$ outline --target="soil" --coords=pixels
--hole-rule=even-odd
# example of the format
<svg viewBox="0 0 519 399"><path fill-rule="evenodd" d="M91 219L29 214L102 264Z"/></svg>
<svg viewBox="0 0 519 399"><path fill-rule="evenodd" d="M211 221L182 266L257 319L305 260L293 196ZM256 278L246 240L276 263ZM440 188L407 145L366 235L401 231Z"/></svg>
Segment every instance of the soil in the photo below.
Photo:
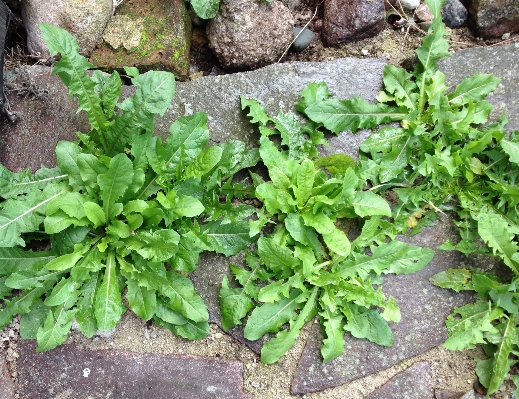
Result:
<svg viewBox="0 0 519 399"><path fill-rule="evenodd" d="M263 365L255 353L226 334L215 325L211 325L211 331L208 337L199 341L187 341L158 326L148 324L128 311L115 330L106 336L87 339L76 330L71 333L68 342L74 342L90 349L125 349L141 352L152 352L162 354L191 354L221 357L241 360L245 367L245 389L257 398L272 399L302 397L289 395L290 385L310 327L306 326L296 344L277 364ZM431 364L433 388L461 392L471 391L476 378L474 372L476 355L482 357L482 352L475 350L454 352L438 347L391 368L344 385L321 392L304 395L304 398L324 398L359 399L364 398L382 385L390 378L418 361L427 361ZM385 58L389 64L411 67L414 57L414 49L418 47L426 33L411 25L396 29L388 23L385 29L375 37L354 42L337 49L323 47L318 35L308 48L299 53L288 51L280 62L299 61L325 61L345 57L368 57ZM201 75L231 73L222 69L208 47L204 27L194 29L191 53L191 73L195 78ZM15 17L12 21L15 27L11 43L5 54L5 69L11 69L24 64L45 63L49 61L36 59L28 55L21 21ZM452 53L473 46L490 46L519 41L519 35L515 35L506 40L480 41L466 28L449 30ZM0 332L3 347L13 378L16 379L17 345L19 324L16 320ZM320 17L319 13L312 19L316 8L307 8L295 11L296 26L303 27L309 21L308 28L315 28L316 22ZM493 398L508 399L512 390L511 383L507 382Z"/></svg>

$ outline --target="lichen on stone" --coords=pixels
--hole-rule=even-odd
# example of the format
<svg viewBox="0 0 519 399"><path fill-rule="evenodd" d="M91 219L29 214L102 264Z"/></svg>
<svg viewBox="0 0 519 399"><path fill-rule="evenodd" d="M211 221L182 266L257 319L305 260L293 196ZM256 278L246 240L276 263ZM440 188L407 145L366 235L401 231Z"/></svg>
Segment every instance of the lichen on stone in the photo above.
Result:
<svg viewBox="0 0 519 399"><path fill-rule="evenodd" d="M144 18L137 18L133 19L128 15L115 15L110 20L103 34L103 40L115 50L119 49L121 46L128 51L134 50L140 45L143 40L144 26Z"/></svg>

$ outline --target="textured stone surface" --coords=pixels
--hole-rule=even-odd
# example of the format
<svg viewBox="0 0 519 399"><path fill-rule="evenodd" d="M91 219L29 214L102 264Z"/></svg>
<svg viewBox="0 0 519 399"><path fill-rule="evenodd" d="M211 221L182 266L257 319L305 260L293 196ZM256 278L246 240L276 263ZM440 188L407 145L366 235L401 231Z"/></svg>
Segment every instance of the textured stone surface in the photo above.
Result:
<svg viewBox="0 0 519 399"><path fill-rule="evenodd" d="M100 38L107 23L112 13L112 0L26 0L22 2L22 16L27 32L27 44L30 52L36 56L47 57L49 56L48 48L41 38L41 33L39 27L39 23L43 22L58 26L70 32L77 40L81 50L81 53L87 56L91 53Z"/></svg>
<svg viewBox="0 0 519 399"><path fill-rule="evenodd" d="M519 42L507 45L487 48L477 47L470 49L458 51L453 57L446 58L440 61L440 68L446 75L446 83L451 86L458 84L466 77L471 76L476 73L483 73L494 74L501 78L501 82L497 89L486 98L495 106L490 117L494 120L498 120L502 112L506 110L506 115L509 120L509 124L505 127L507 131L519 130L519 96L517 95L519 88L519 54Z"/></svg>
<svg viewBox="0 0 519 399"><path fill-rule="evenodd" d="M10 375L9 371L5 362L3 354L0 354L0 399L14 399L14 385Z"/></svg>
<svg viewBox="0 0 519 399"><path fill-rule="evenodd" d="M469 15L468 19L469 25L476 36L484 38L495 38L500 37L505 33L513 33L519 31L519 0L467 0L467 6Z"/></svg>
<svg viewBox="0 0 519 399"><path fill-rule="evenodd" d="M250 146L257 146L259 135L251 124L240 106L240 95L257 100L265 106L269 114L277 115L278 111L295 112L294 105L300 98L301 92L310 81L326 81L332 94L342 98L347 98L360 95L372 102L381 88L384 61L379 59L364 59L346 58L322 63L302 63L298 62L273 65L255 71L218 76L211 76L184 83L178 83L172 104L165 114L164 118L158 119L155 128L155 133L164 137L169 134L169 127L173 121L179 117L199 111L205 111L209 118L208 125L211 132L211 141L219 143L230 140L243 140ZM334 152L344 151L355 156L359 145L367 135L367 131L353 135L346 133L340 138L334 136L329 139Z"/></svg>
<svg viewBox="0 0 519 399"><path fill-rule="evenodd" d="M438 389L434 390L435 398L436 399L484 399L484 395L477 394L473 391L469 391L464 393L462 392L456 392L451 390L447 390Z"/></svg>
<svg viewBox="0 0 519 399"><path fill-rule="evenodd" d="M152 70L164 70L173 72L180 79L186 79L188 74L191 42L191 20L188 14L183 0L134 0L130 2L125 1L117 8L116 15L111 18L103 34L104 43L95 49L90 58L91 62L100 67L110 69L120 69L124 66L134 66L143 71Z"/></svg>
<svg viewBox="0 0 519 399"><path fill-rule="evenodd" d="M404 371L398 374L392 378L381 387L368 396L366 399L434 399L431 384L431 372L429 363L425 362L420 362L414 364Z"/></svg>
<svg viewBox="0 0 519 399"><path fill-rule="evenodd" d="M342 0L325 0L324 6L323 25L321 36L324 45L329 46L340 46L348 42L374 36L383 30L385 22L385 15L384 0L360 0L356 1Z"/></svg>
<svg viewBox="0 0 519 399"><path fill-rule="evenodd" d="M460 267L468 262L461 253L437 250L433 259L429 265L419 272L407 275L387 275L381 288L387 296L393 296L401 310L401 321L397 323L390 323L394 336L394 345L390 347L383 347L365 340L357 339L348 334L345 335L346 349L343 355L325 364L322 363L319 349L323 341L319 328L315 328L309 338L302 355L291 386L291 392L297 394L318 391L345 383L395 365L408 358L424 352L444 342L447 337L447 333L444 323L446 317L455 307L466 303L473 298L467 293L457 293L436 287L429 282L430 277L449 268ZM412 237L400 237L399 239L410 244L435 249L455 233L448 219L437 223L434 227L426 228L419 234ZM485 263L478 266L489 266Z"/></svg>
<svg viewBox="0 0 519 399"><path fill-rule="evenodd" d="M7 30L9 25L10 14L9 10L5 4L0 0L0 111L2 110L4 103L3 79L4 57L4 47L6 43Z"/></svg>
<svg viewBox="0 0 519 399"><path fill-rule="evenodd" d="M50 76L50 68L41 66L25 67L17 74L10 72L6 75L5 83L11 111L17 114L19 119L15 125L0 117L0 162L13 171L18 171L29 167L34 171L40 168L42 164L50 167L55 166L55 146L59 140L76 140L75 132L79 130L85 132L89 130L85 113L76 116L77 102L75 98L69 98L65 87L57 75Z"/></svg>
<svg viewBox="0 0 519 399"><path fill-rule="evenodd" d="M416 9L414 13L416 17L418 20L426 22L428 21L432 21L434 19L434 15L431 12L427 4L423 3L422 2Z"/></svg>
<svg viewBox="0 0 519 399"><path fill-rule="evenodd" d="M71 399L100 398L126 399L131 398L168 399L212 399L216 398L253 399L243 389L243 364L237 361L214 358L176 355L166 356L151 354L144 354L113 350L92 351L80 349L73 345L65 345L49 352L37 353L35 341L23 341L19 344L20 358L18 362L18 374L17 383L18 393L22 399L65 398Z"/></svg>
<svg viewBox="0 0 519 399"><path fill-rule="evenodd" d="M383 60L371 59L361 60L352 58L320 63L289 63L273 65L256 71L227 75L206 77L189 82L178 82L172 104L163 118L157 118L155 133L164 137L169 136L169 126L179 117L199 111L208 112L212 143L230 140L244 140L249 147L256 146L259 136L249 122L240 106L240 95L256 99L265 105L268 112L274 115L281 109L285 112L294 111L293 105L300 97L300 93L309 82L323 80L327 81L333 94L343 98L359 95L372 100L381 88ZM6 80L9 90L8 96L12 109L20 115L20 121L13 126L2 120L0 134L0 162L13 170L19 170L29 166L35 171L43 164L49 167L55 166L54 148L58 140L75 140L75 131L87 132L89 128L84 112L76 115L77 101L68 98L65 87L57 76L50 76L51 68L40 66L22 68L18 74L10 73ZM343 151L355 157L359 145L369 133L364 130L354 135L346 133L329 138L334 152ZM363 81L356 79L358 72L362 71ZM132 91L125 87L122 92L128 94ZM330 153L331 149L323 149L323 153Z"/></svg>
<svg viewBox="0 0 519 399"><path fill-rule="evenodd" d="M223 0L220 5L220 9L216 17L209 22L207 28L207 35L209 39L209 45L224 68L235 69L255 69L276 62L291 43L293 36L293 26L294 22L290 11L282 3L275 1L270 3L246 0Z"/></svg>
<svg viewBox="0 0 519 399"><path fill-rule="evenodd" d="M315 38L315 33L309 29L305 28L295 27L294 30L294 42L292 45L292 49L297 52L304 51L302 50L306 49Z"/></svg>
<svg viewBox="0 0 519 399"><path fill-rule="evenodd" d="M468 14L467 10L460 0L447 0L442 9L442 19L446 26L450 28L458 28L465 24Z"/></svg>

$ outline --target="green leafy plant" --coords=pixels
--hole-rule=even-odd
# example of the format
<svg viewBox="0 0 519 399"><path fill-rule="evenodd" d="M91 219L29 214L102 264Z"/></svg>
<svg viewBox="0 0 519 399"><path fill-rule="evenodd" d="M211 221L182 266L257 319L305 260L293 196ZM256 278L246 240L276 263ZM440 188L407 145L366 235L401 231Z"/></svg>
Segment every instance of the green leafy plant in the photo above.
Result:
<svg viewBox="0 0 519 399"><path fill-rule="evenodd" d="M6 304L0 311L0 327L6 326L16 314L22 314L21 331L23 338L38 338L38 351L50 349L64 342L75 318L80 331L89 338L99 330L109 330L119 322L127 306L144 320L154 319L157 323L188 339L204 338L209 332L207 308L186 275L196 268L199 255L204 249L230 255L250 246L249 226L243 219L255 211L252 206L231 207L230 201L220 189L224 186L232 194L231 176L239 169L257 164L258 150L246 150L243 142L231 142L218 146L208 146L207 115L200 113L178 119L171 127L171 135L164 141L151 135L155 114L164 114L172 99L175 86L173 74L153 71L140 75L136 68L125 68L135 88L135 94L120 103L121 81L117 72L107 75L95 70L91 76L84 72L92 67L79 53L75 39L65 31L49 25L41 24L42 34L52 55L62 54L52 71L59 76L79 102L79 110L86 110L92 130L88 134L78 133L78 142L59 142L56 149L57 167L52 169L42 168L33 174L28 171L14 173L0 166L0 297Z"/></svg>
<svg viewBox="0 0 519 399"><path fill-rule="evenodd" d="M276 118L270 118L256 101L242 98L242 107L250 110L249 115L254 123L258 123L261 134L259 151L263 164L267 167L270 181L264 181L259 175L253 175L256 186L256 195L265 205L258 219L251 221L251 234L257 234L266 224L275 223L274 231L259 237L256 251L247 255L247 268L230 267L241 287L231 288L225 276L220 295L223 328L227 329L236 326L252 310L244 330L245 339L255 340L268 333L277 333L276 337L269 340L262 348L261 360L266 363L274 363L293 346L303 324L318 314L325 333L321 354L326 362L344 353L344 332L348 331L355 337L368 339L381 345L390 346L394 341L388 321L400 321L399 308L392 297L386 298L380 287L382 274L412 273L426 266L433 257L433 250L415 247L393 239L399 231L386 219L392 215L388 201L366 186L366 181L360 178L356 161L343 154L317 158L316 144L325 143L321 133L312 129L313 123L301 127L297 115L280 113ZM323 86L317 85L306 89L299 105L307 104L323 93ZM346 231L362 228L354 241L349 240ZM288 322L289 328L282 329Z"/></svg>
<svg viewBox="0 0 519 399"><path fill-rule="evenodd" d="M308 89L320 94L308 101L300 103L299 110L318 126L322 126L335 133L362 128L376 128L382 123L399 121L399 125L386 125L374 132L361 144L360 178L368 180L373 188L395 191L399 199L393 210L393 222L397 229L408 228L415 232L422 226L434 222L442 212L451 211L457 216L455 223L459 227L460 239L455 243L449 241L439 248L467 253L481 253L496 256L509 267L512 275L508 282L503 282L493 275L474 270L452 269L438 275L431 281L442 287L477 291L481 298L478 302L456 309L446 322L449 334L445 347L455 350L472 347L481 343L490 358L478 361L477 374L490 394L497 391L518 355L518 329L519 315L516 283L518 278L519 191L517 185L519 154L519 132L505 133L506 120L503 116L500 122L487 123L492 107L484 98L498 86L500 80L493 75L477 74L464 80L450 92L446 86L444 74L437 70L437 61L449 54L440 12L443 1L426 1L435 17L431 33L416 51L418 61L412 72L390 65L384 67L384 90L377 96L378 104L370 104L361 99L343 100L328 98L326 86L315 84Z"/></svg>

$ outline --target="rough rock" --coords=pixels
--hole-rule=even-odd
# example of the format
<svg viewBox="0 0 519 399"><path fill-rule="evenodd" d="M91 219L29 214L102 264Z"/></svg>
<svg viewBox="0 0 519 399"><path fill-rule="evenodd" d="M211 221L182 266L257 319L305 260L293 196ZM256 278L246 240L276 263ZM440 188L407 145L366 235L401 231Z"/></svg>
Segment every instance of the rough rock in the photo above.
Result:
<svg viewBox="0 0 519 399"><path fill-rule="evenodd" d="M412 10L416 9L419 5L420 4L420 0L400 0L400 2L403 7L408 10Z"/></svg>
<svg viewBox="0 0 519 399"><path fill-rule="evenodd" d="M427 4L421 3L416 9L414 14L418 20L426 22L428 21L432 21L434 19L434 15L431 12Z"/></svg>
<svg viewBox="0 0 519 399"><path fill-rule="evenodd" d="M451 390L435 389L434 394L435 392L435 399L483 399L486 397L483 395L477 394L473 391L469 391L464 393L462 392L455 392Z"/></svg>
<svg viewBox="0 0 519 399"><path fill-rule="evenodd" d="M374 36L383 30L385 22L385 15L384 0L360 0L356 1L344 0L325 0L324 6L323 23L321 34L322 41L325 46L339 47L346 43L365 38Z"/></svg>
<svg viewBox="0 0 519 399"><path fill-rule="evenodd" d="M90 55L97 43L101 38L104 29L112 13L112 9L113 5L112 0L26 0L22 2L22 18L27 31L27 43L29 51L34 55L44 58L49 56L48 48L41 38L41 33L39 27L39 23L43 22L57 26L67 30L77 39L82 54L86 56Z"/></svg>
<svg viewBox="0 0 519 399"><path fill-rule="evenodd" d="M14 399L14 384L11 378L9 371L5 362L3 354L0 354L0 399Z"/></svg>
<svg viewBox="0 0 519 399"><path fill-rule="evenodd" d="M315 38L315 34L310 29L306 28L303 29L299 27L294 27L294 42L292 45L292 49L297 52L304 51L302 50L306 49Z"/></svg>
<svg viewBox="0 0 519 399"><path fill-rule="evenodd" d="M216 397L234 399L252 399L251 395L246 393L243 386L243 363L238 361L206 357L175 355L166 356L138 353L116 350L104 350L98 351L84 350L72 345L63 345L51 351L36 353L36 345L34 341L23 340L19 345L20 353L17 382L19 397L26 399L59 398L82 399L87 397L120 399L127 398L172 399L212 399Z"/></svg>
<svg viewBox="0 0 519 399"><path fill-rule="evenodd" d="M55 146L59 140L73 140L77 138L74 133L79 130L85 132L89 130L85 113L76 114L77 102L76 98L69 98L66 88L56 75L50 75L50 68L42 66L22 67L16 71L9 71L5 77L5 85L11 112L20 119L14 124L4 119L0 121L0 162L13 171L19 171L29 167L34 171L40 168L42 164L51 167L55 166Z"/></svg>
<svg viewBox="0 0 519 399"><path fill-rule="evenodd" d="M180 79L186 79L188 75L191 41L191 21L183 0L134 0L130 2L123 2L117 9L116 13L110 20L103 34L104 43L94 50L90 58L92 63L102 68L111 69L120 69L124 66L133 66L138 68L141 72L149 70L164 70L173 72Z"/></svg>
<svg viewBox="0 0 519 399"><path fill-rule="evenodd" d="M491 114L491 121L498 121L500 116L505 110L509 123L504 127L508 131L519 130L519 95L518 97L519 70L516 65L519 65L519 43L513 43L511 44L490 48L478 47L458 51L454 56L440 60L439 64L442 71L446 76L446 83L451 87L460 83L463 78L479 73L494 74L501 78L501 82L495 91L486 98L493 106L493 110Z"/></svg>
<svg viewBox="0 0 519 399"><path fill-rule="evenodd" d="M10 16L10 12L6 5L0 0L0 112L3 108L4 102L3 79L4 57L4 49L9 23Z"/></svg>
<svg viewBox="0 0 519 399"><path fill-rule="evenodd" d="M519 0L467 0L468 18L468 22L471 29L476 36L484 39L501 37L505 33L514 33L519 31Z"/></svg>
<svg viewBox="0 0 519 399"><path fill-rule="evenodd" d="M223 0L220 6L217 16L209 22L207 28L207 34L209 41L209 45L223 67L231 69L255 69L276 62L291 43L293 36L293 18L291 13L282 3L275 1L269 3L253 0Z"/></svg>
<svg viewBox="0 0 519 399"><path fill-rule="evenodd" d="M303 0L281 0L281 1L286 7L292 11L293 11L297 8L305 3L305 1Z"/></svg>
<svg viewBox="0 0 519 399"><path fill-rule="evenodd" d="M468 14L467 10L460 0L447 0L442 9L442 19L446 26L450 28L458 28L465 24Z"/></svg>
<svg viewBox="0 0 519 399"><path fill-rule="evenodd" d="M425 362L420 362L414 364L404 371L398 374L392 378L381 387L368 396L366 399L413 399L417 398L424 399L433 399L433 395L431 385L431 372L429 363Z"/></svg>

